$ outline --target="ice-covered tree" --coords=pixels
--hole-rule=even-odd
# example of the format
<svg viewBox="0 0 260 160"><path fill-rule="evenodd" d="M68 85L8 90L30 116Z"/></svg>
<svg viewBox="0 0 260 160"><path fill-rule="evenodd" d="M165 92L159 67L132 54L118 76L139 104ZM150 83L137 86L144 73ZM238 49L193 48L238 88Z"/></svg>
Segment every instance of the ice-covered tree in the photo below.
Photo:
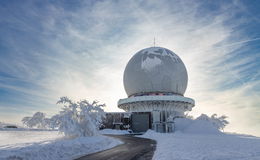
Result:
<svg viewBox="0 0 260 160"><path fill-rule="evenodd" d="M31 128L32 127L28 124L29 120L33 117L24 117L22 120L23 125L27 126L27 127Z"/></svg>
<svg viewBox="0 0 260 160"><path fill-rule="evenodd" d="M46 118L44 113L40 112L36 112L32 117L24 117L22 120L23 125L27 126L29 128L47 129L57 129L59 125L59 115L55 115L50 118Z"/></svg>
<svg viewBox="0 0 260 160"><path fill-rule="evenodd" d="M102 104L98 104L97 100L91 103L86 100L82 100L78 102L74 102L68 98L66 97L61 97L57 104L63 104L62 110L59 115L59 122L60 120L59 130L65 134L67 136L73 137L84 136L93 136L98 134L97 130L101 124L102 117L104 117L105 116L104 111L102 108L106 105Z"/></svg>
<svg viewBox="0 0 260 160"><path fill-rule="evenodd" d="M218 118L217 114L214 114L210 117L205 114L201 114L198 118L197 116L197 120L201 120L208 121L214 125L218 130L223 130L227 124L228 124L230 123L226 120L227 118L227 116L223 115L219 117Z"/></svg>
<svg viewBox="0 0 260 160"><path fill-rule="evenodd" d="M48 122L47 125L48 123L48 128L52 129L56 129L59 128L60 122L60 116L61 115L57 114L53 116L49 119L48 118Z"/></svg>
<svg viewBox="0 0 260 160"><path fill-rule="evenodd" d="M224 130L223 129L228 123L229 122L225 119L228 117L224 116L220 116L219 118L216 114L214 114L211 116L209 116L205 114L201 114L200 116L194 119L186 116L185 118L176 118L174 121L175 127L175 131L178 131L186 133L194 133L199 134L197 133L208 134L217 134L221 133L220 130Z"/></svg>
<svg viewBox="0 0 260 160"><path fill-rule="evenodd" d="M211 117L211 119L214 124L214 125L218 127L218 129L224 130L225 126L229 124L229 122L225 119L229 118L227 116L223 115L219 117L218 118L217 114L213 114Z"/></svg>
<svg viewBox="0 0 260 160"><path fill-rule="evenodd" d="M37 112L31 117L24 117L22 120L23 124L30 128L39 128L43 129L46 128L45 118L45 114L41 112Z"/></svg>

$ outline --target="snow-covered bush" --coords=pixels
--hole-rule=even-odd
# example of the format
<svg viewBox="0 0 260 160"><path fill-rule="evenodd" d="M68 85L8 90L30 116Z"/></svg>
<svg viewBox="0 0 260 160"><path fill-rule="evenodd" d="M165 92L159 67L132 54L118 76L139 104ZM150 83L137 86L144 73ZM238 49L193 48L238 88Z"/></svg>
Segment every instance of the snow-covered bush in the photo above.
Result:
<svg viewBox="0 0 260 160"><path fill-rule="evenodd" d="M59 125L59 115L54 115L53 117L49 118L45 118L45 114L41 112L37 112L31 117L24 117L22 120L23 125L29 128L46 129L57 129Z"/></svg>
<svg viewBox="0 0 260 160"><path fill-rule="evenodd" d="M33 117L25 117L21 120L23 124L24 125L30 128L32 127L28 124L29 122L29 120Z"/></svg>
<svg viewBox="0 0 260 160"><path fill-rule="evenodd" d="M51 129L58 129L60 124L60 116L61 115L57 114L53 116L49 119L45 120L46 122L47 120L48 128Z"/></svg>
<svg viewBox="0 0 260 160"><path fill-rule="evenodd" d="M208 121L214 125L218 130L223 130L226 125L230 123L226 120L227 116L223 115L219 117L218 118L217 114L214 114L210 117L205 114L201 114L198 118L197 116L197 120L201 120Z"/></svg>
<svg viewBox="0 0 260 160"><path fill-rule="evenodd" d="M82 100L78 102L74 102L69 99L69 98L65 97L61 97L57 104L64 104L62 108L62 110L59 115L59 130L65 134L65 135L70 137L89 136L93 136L98 134L97 130L98 130L99 126L101 125L102 119L105 115L104 110L102 109L105 105L103 104L98 104L97 100L90 103L86 100Z"/></svg>
<svg viewBox="0 0 260 160"><path fill-rule="evenodd" d="M223 115L219 117L217 117L217 114L213 114L211 117L212 122L216 127L217 125L218 129L224 130L224 128L230 123L225 119L229 118L227 116Z"/></svg>
<svg viewBox="0 0 260 160"><path fill-rule="evenodd" d="M176 118L174 121L175 127L175 131L178 131L186 133L191 133L210 134L217 134L221 133L220 130L224 130L223 129L228 123L228 121L224 119L228 118L226 116L222 116L218 117L216 116L218 115L214 114L210 117L205 114L201 114L200 116L195 119L187 118Z"/></svg>
<svg viewBox="0 0 260 160"><path fill-rule="evenodd" d="M41 112L37 112L31 117L24 117L22 120L23 124L28 127L31 128L33 128L46 129L47 125L47 123L45 119L45 114Z"/></svg>
<svg viewBox="0 0 260 160"><path fill-rule="evenodd" d="M74 102L66 97L61 97L57 104L63 104L62 111L58 114L55 115L50 118L46 118L44 113L40 112L36 112L32 117L23 117L22 121L24 125L30 128L47 129L58 129L62 132L67 136L73 137L84 136L92 136L98 134L97 130L99 129L102 124L102 118L106 117L104 111L102 108L106 105L102 104L98 104L98 101L94 101L91 103L86 100L82 100L78 102Z"/></svg>

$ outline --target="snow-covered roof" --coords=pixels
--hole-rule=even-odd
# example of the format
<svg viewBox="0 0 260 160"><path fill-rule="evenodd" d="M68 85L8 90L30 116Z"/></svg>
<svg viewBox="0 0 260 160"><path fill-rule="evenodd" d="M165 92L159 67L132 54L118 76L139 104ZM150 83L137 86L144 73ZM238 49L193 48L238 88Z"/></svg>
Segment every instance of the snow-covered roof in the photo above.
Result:
<svg viewBox="0 0 260 160"><path fill-rule="evenodd" d="M169 92L181 95L183 95L187 87L188 77L186 69L184 64L178 55L168 49L160 47L151 47L142 50L138 52L131 58L126 67L124 73L124 84L125 90L128 96L130 96L138 93L157 92Z"/></svg>

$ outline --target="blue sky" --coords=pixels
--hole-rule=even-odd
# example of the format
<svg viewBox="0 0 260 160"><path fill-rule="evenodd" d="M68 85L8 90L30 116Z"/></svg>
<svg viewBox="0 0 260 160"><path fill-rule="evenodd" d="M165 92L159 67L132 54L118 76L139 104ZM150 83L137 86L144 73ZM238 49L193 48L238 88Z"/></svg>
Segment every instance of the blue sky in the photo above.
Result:
<svg viewBox="0 0 260 160"><path fill-rule="evenodd" d="M3 0L0 4L0 115L0 121L19 123L22 117L31 115L38 110L44 112L50 116L58 112L59 108L55 103L60 96L68 96L75 100L84 99L92 100L96 99L107 104L106 111L120 111L117 107L117 99L126 97L123 86L123 72L127 62L138 50L152 46L154 37L156 38L156 45L168 48L178 54L184 62L188 70L189 82L185 96L195 99L197 105L190 114L196 116L202 113L211 114L215 113L228 115L230 123L226 131L230 131L260 135L260 37L260 2L256 1L160 1L76 1L25 1Z"/></svg>

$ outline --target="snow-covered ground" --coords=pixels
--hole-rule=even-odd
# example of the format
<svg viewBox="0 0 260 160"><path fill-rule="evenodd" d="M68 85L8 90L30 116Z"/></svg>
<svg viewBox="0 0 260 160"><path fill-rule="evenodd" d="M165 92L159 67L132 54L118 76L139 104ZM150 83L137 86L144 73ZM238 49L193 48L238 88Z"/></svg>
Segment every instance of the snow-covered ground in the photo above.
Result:
<svg viewBox="0 0 260 160"><path fill-rule="evenodd" d="M27 131L17 130L4 130L0 131L0 160L10 159L43 160L70 160L81 156L110 148L123 143L118 140L111 138L103 136L87 137L83 137L72 139L68 139L63 136L56 131Z"/></svg>
<svg viewBox="0 0 260 160"><path fill-rule="evenodd" d="M140 137L153 139L157 141L157 144L153 159L156 160L260 160L260 138L252 136L244 135L222 133L211 123L205 120L175 119L175 133L157 133L150 130ZM104 136L86 137L71 139L66 138L57 131L31 130L21 128L17 129L6 129L2 128L0 131L0 160L19 160L23 159L30 160L69 160L77 158L84 155L111 148L117 145L122 144L119 140ZM128 131L105 129L98 132L101 134L129 134Z"/></svg>
<svg viewBox="0 0 260 160"><path fill-rule="evenodd" d="M141 137L153 139L157 141L157 146L154 155L153 159L156 160L260 160L260 138L251 136L240 135L230 134L216 134L188 133L178 132L170 134L161 133L157 133L153 131L148 131L147 133L141 136Z"/></svg>
<svg viewBox="0 0 260 160"><path fill-rule="evenodd" d="M260 138L252 136L233 134L228 134L220 132L217 128L215 124L204 116L204 118L198 118L194 120L190 119L182 118L175 120L175 133L157 133L150 130L140 137L155 139L157 142L156 150L153 158L155 160L260 160Z"/></svg>
<svg viewBox="0 0 260 160"><path fill-rule="evenodd" d="M16 147L20 146L20 147L29 145L32 143L42 142L45 141L49 141L61 138L64 136L60 134L59 135L58 131L29 131L31 130L23 131L17 130L19 131L14 130L4 130L0 131L0 149L1 149L6 146L10 147L9 148L13 146Z"/></svg>

